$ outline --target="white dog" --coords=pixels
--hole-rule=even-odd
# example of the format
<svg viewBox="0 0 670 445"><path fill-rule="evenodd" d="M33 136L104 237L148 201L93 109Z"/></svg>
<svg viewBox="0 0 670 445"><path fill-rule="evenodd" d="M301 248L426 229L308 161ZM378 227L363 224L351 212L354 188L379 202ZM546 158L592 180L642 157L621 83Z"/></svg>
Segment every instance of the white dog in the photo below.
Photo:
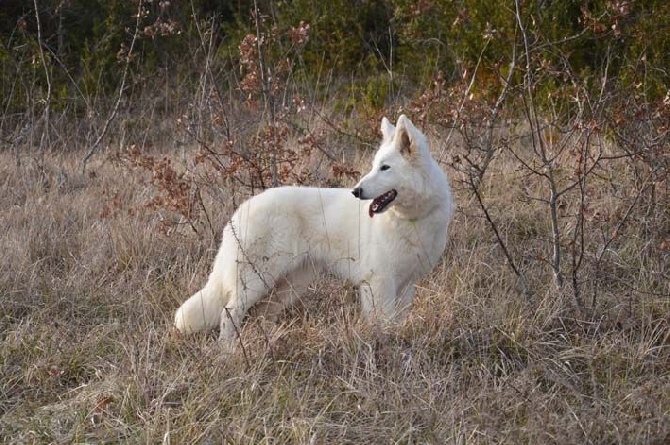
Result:
<svg viewBox="0 0 670 445"><path fill-rule="evenodd" d="M374 159L371 171L352 189L288 187L269 189L243 203L233 215L223 232L222 241L206 286L186 301L176 312L175 325L181 333L208 330L220 325L220 339L233 346L237 330L250 308L255 307L256 312L273 314L295 301L322 272L334 274L358 284L363 313L368 319L386 322L403 321L413 298L415 282L434 268L445 249L448 226L453 214L452 196L446 175L431 156L424 136L405 115L399 117L396 128L384 117L381 124L383 141Z"/></svg>

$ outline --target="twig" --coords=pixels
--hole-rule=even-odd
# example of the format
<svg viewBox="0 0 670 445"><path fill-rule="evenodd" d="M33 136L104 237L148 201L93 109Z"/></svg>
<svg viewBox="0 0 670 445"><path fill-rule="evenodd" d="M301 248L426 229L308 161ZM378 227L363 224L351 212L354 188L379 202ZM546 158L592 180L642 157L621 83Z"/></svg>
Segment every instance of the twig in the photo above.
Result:
<svg viewBox="0 0 670 445"><path fill-rule="evenodd" d="M85 173L86 167L89 160L93 155L107 133L109 127L113 120L116 118L123 94L129 70L131 60L134 48L139 33L141 18L142 20L142 9L143 1L139 0L136 18L136 25L130 47L126 56L126 61L121 81L118 92L118 96L113 108L104 125L102 130L82 160L82 173Z"/></svg>
<svg viewBox="0 0 670 445"><path fill-rule="evenodd" d="M600 265L603 257L612 242L619 236L619 232L630 216L639 198L646 189L651 178L647 178L644 184L640 187L638 192L622 217L619 221L614 229L610 232L610 236L605 241L596 258L596 273L599 274L600 270ZM597 284L594 288L592 298L591 306L592 311L595 307L597 299Z"/></svg>
<svg viewBox="0 0 670 445"><path fill-rule="evenodd" d="M204 214L211 233L212 234L212 238L215 239L217 234L214 228L206 208L200 189L200 187L196 187L196 195L198 199Z"/></svg>
<svg viewBox="0 0 670 445"><path fill-rule="evenodd" d="M254 0L254 10L253 15L255 23L256 33L256 39L258 55L258 59L265 110L270 113L270 124L275 126L276 122L273 93L270 90L269 80L266 71L263 43L264 45L264 39L261 30L261 18L257 0ZM276 148L275 146L271 154L271 160L270 164L271 172L272 187L278 187L277 161Z"/></svg>
<svg viewBox="0 0 670 445"><path fill-rule="evenodd" d="M224 311L230 322L232 324L238 341L243 354L244 359L247 370L249 370L251 367L247 352L243 340L242 342L241 334L230 313L228 308L224 306Z"/></svg>
<svg viewBox="0 0 670 445"><path fill-rule="evenodd" d="M539 156L546 171L543 176L548 180L550 191L550 195L548 203L549 207L552 233L552 259L551 266L553 271L556 287L560 289L563 287L563 276L561 270L561 250L560 246L561 236L558 220L558 202L559 194L553 167L552 162L548 157L535 104L535 98L532 79L531 60L530 47L527 34L521 19L520 4L520 0L515 0L515 14L518 28L520 31L523 42L526 62L525 84L527 92L527 101L524 99L525 108L527 117L533 131L531 130L533 151Z"/></svg>
<svg viewBox="0 0 670 445"><path fill-rule="evenodd" d="M472 177L468 177L470 186L486 219L491 227L496 237L497 241L503 252L512 270L519 279L521 283L523 293L529 303L531 302L531 295L527 285L525 277L517 267L506 245L501 236L496 223L493 220L486 206L483 202L480 192Z"/></svg>
<svg viewBox="0 0 670 445"><path fill-rule="evenodd" d="M484 158L480 165L480 174L478 177L480 183L486 170L493 159L494 152L493 147L493 132L495 124L497 120L499 111L507 96L511 83L512 77L516 68L516 37L513 47L513 53L511 62L509 68L508 76L504 81L504 87L497 99L492 111L491 116L487 128L486 153Z"/></svg>
<svg viewBox="0 0 670 445"><path fill-rule="evenodd" d="M44 111L43 113L45 125L40 140L40 147L44 149L44 142L49 142L50 111L50 107L52 92L52 85L48 67L45 59L42 40L41 23L37 1L38 0L34 0L35 14L37 29L37 35L40 58L45 72L45 76L47 83L47 94Z"/></svg>

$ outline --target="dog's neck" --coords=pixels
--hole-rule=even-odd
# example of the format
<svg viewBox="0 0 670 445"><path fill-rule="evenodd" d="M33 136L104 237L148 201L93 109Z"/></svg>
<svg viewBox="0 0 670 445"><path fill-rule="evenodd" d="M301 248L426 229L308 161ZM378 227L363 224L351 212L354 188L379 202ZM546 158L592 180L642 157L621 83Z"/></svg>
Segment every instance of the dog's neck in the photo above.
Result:
<svg viewBox="0 0 670 445"><path fill-rule="evenodd" d="M440 208L440 204L433 202L423 202L420 200L416 200L415 203L408 205L403 205L395 204L387 211L395 218L412 222L414 222L428 218L431 214Z"/></svg>

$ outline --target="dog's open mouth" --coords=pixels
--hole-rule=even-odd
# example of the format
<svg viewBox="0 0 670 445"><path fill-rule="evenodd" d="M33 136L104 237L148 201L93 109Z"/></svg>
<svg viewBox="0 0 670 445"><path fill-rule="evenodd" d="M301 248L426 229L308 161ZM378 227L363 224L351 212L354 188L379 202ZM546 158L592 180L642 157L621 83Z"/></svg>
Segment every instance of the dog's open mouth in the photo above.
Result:
<svg viewBox="0 0 670 445"><path fill-rule="evenodd" d="M397 191L394 189L392 189L375 198L372 202L369 207L369 216L373 217L375 213L381 213L393 202L397 195Z"/></svg>

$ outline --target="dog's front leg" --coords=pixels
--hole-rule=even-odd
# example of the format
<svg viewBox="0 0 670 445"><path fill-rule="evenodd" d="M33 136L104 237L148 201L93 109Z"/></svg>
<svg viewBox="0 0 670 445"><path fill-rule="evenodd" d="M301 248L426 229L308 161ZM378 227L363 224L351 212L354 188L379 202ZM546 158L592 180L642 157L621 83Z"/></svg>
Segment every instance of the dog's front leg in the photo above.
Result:
<svg viewBox="0 0 670 445"><path fill-rule="evenodd" d="M393 321L396 309L396 304L395 286L391 277L386 276L382 276L372 273L369 277L360 284L359 290L363 315L369 321L374 323L379 322L386 324Z"/></svg>
<svg viewBox="0 0 670 445"><path fill-rule="evenodd" d="M409 284L404 284L397 292L398 297L397 302L396 311L394 316L394 320L399 323L404 321L407 317L414 298L415 288L412 282L407 283Z"/></svg>

